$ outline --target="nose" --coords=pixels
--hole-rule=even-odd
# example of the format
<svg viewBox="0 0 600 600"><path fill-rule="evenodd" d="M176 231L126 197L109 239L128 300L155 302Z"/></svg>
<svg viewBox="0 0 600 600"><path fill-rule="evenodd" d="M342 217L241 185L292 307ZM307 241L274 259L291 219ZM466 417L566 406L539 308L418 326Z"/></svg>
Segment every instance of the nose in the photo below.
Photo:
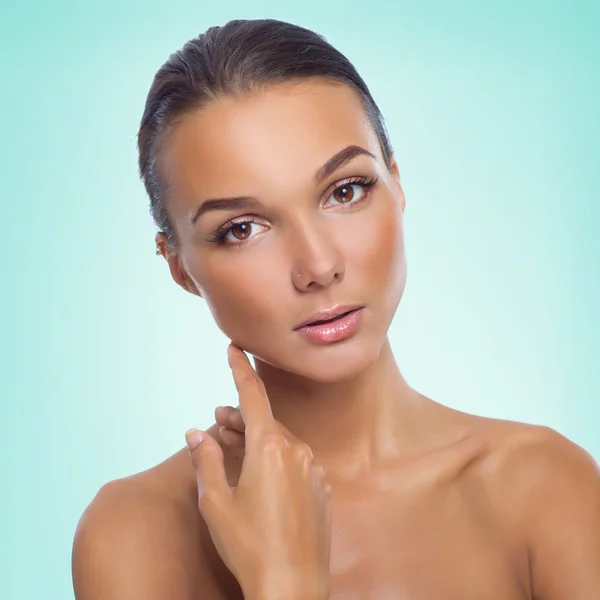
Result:
<svg viewBox="0 0 600 600"><path fill-rule="evenodd" d="M300 291L308 291L325 288L335 282L339 282L343 280L345 269L344 259L330 232L324 229L317 228L313 224L295 233L293 242L294 256L291 275L294 286Z"/></svg>

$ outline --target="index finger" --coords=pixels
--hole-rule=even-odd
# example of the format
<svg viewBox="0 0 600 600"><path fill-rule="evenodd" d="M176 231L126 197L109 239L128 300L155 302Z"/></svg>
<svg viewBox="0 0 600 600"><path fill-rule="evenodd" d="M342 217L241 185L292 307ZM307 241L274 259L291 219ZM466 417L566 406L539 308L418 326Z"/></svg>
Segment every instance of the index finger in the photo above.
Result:
<svg viewBox="0 0 600 600"><path fill-rule="evenodd" d="M246 438L251 437L256 430L275 429L276 425L264 384L252 366L245 352L231 343L227 350L228 358L237 390L239 394L239 405L246 428Z"/></svg>

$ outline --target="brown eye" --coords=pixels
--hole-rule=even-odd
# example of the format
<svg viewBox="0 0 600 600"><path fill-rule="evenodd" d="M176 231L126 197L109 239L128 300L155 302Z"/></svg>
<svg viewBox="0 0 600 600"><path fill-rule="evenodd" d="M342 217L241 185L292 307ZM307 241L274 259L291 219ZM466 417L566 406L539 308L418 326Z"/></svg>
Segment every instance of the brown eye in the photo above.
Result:
<svg viewBox="0 0 600 600"><path fill-rule="evenodd" d="M349 182L340 184L332 192L329 198L339 205L353 204L357 204L368 196L368 191L375 183L368 180L362 180L359 182Z"/></svg>
<svg viewBox="0 0 600 600"><path fill-rule="evenodd" d="M248 238L251 231L252 223L248 222L244 222L242 223L235 224L231 227L230 231L235 238L239 240L243 240Z"/></svg>
<svg viewBox="0 0 600 600"><path fill-rule="evenodd" d="M339 182L337 186L330 192L325 205L330 204L333 199L333 206L348 205L354 207L370 197L370 191L377 182L378 178L355 177L350 179Z"/></svg>
<svg viewBox="0 0 600 600"><path fill-rule="evenodd" d="M348 202L354 199L355 192L354 192L353 188L355 185L350 184L348 185L343 185L335 189L332 195L337 202L344 203Z"/></svg>
<svg viewBox="0 0 600 600"><path fill-rule="evenodd" d="M239 245L256 236L255 234L260 233L260 228L268 229L268 226L256 223L253 217L250 217L237 222L231 221L225 224L212 234L209 241L222 245Z"/></svg>

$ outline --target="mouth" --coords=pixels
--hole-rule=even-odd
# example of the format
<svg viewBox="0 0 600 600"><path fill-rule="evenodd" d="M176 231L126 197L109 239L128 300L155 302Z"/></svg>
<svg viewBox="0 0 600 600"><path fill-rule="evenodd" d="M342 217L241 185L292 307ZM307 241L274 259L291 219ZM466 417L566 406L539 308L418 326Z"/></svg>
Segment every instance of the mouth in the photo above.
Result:
<svg viewBox="0 0 600 600"><path fill-rule="evenodd" d="M363 306L337 306L332 308L315 314L294 328L295 331L299 330L305 327L310 327L332 323L350 314L363 308Z"/></svg>
<svg viewBox="0 0 600 600"><path fill-rule="evenodd" d="M358 307L341 307L334 310L319 314L315 319L315 315L303 324L295 328L298 334L307 341L318 344L328 344L345 340L353 336L360 330L363 319L364 307L360 306Z"/></svg>

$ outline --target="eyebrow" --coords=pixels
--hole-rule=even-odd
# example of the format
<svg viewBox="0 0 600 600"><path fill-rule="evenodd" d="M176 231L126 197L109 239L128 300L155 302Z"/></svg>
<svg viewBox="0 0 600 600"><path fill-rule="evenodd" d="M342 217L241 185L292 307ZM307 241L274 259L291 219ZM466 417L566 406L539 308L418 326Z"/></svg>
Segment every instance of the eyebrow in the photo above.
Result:
<svg viewBox="0 0 600 600"><path fill-rule="evenodd" d="M254 208L262 206L262 204L256 197L250 196L236 196L238 197L218 198L205 200L198 208L190 219L193 226L201 216L207 212L215 210L232 210ZM323 164L317 171L314 176L314 180L315 184L319 184L339 168L359 155L368 155L375 159L377 157L372 153L359 145L349 145L334 155Z"/></svg>

